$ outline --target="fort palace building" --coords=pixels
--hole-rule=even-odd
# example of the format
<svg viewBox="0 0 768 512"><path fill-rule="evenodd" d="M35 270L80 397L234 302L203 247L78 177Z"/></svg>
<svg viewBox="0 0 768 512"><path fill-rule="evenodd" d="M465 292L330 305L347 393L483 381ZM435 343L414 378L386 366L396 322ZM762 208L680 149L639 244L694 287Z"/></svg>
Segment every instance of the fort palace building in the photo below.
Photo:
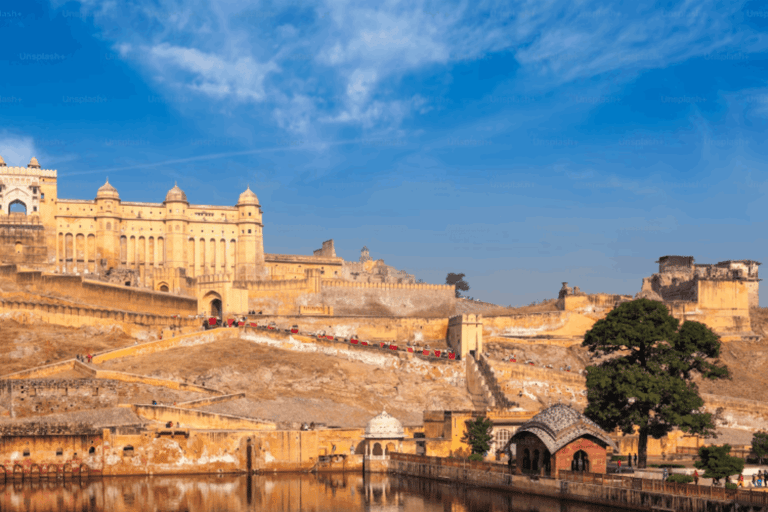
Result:
<svg viewBox="0 0 768 512"><path fill-rule="evenodd" d="M190 205L183 190L177 186L170 189L161 203L123 201L117 189L107 181L97 191L93 200L59 199L57 192L57 170L42 169L34 156L26 167L9 166L0 158L0 254L4 262L55 274L70 274L93 280L198 298L199 312L217 314L262 310L266 313L297 314L304 310L319 313L331 311L336 295L330 289L356 287L358 299L336 305L352 311L374 296L380 299L387 289L430 291L442 296L452 293L447 286L416 284L413 276L372 259L365 247L358 262L346 262L336 255L332 240L326 241L312 256L269 254L264 252L263 213L258 197L249 187L242 193L235 206Z"/></svg>

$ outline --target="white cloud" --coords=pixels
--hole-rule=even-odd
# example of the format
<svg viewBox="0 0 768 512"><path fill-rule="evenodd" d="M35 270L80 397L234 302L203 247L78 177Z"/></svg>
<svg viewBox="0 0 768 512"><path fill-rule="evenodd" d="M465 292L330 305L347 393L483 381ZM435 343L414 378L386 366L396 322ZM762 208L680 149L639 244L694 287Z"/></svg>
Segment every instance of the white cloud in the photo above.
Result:
<svg viewBox="0 0 768 512"><path fill-rule="evenodd" d="M20 166L25 167L33 156L43 160L42 165L45 159L38 151L31 137L25 137L12 134L5 130L0 133L0 155L8 166Z"/></svg>
<svg viewBox="0 0 768 512"><path fill-rule="evenodd" d="M149 58L157 71L166 70L170 67L174 67L178 70L187 72L191 75L188 87L216 98L231 97L239 101L249 100L260 101L265 98L264 81L268 73L279 70L273 62L259 63L249 56L230 61L220 56L190 48L179 47L162 43L149 49Z"/></svg>
<svg viewBox="0 0 768 512"><path fill-rule="evenodd" d="M551 86L616 70L657 68L739 44L748 51L764 46L762 38L733 22L733 16L741 7L739 2L687 1L669 10L650 9L635 3L610 9L590 1L547 0L510 2L485 0L433 3L427 0L366 2L341 0L321 0L283 3L236 1L223 3L203 0L138 0L130 6L81 0L82 9L91 13L121 56L149 69L162 87L185 88L218 101L268 104L278 125L291 132L312 131L315 123L334 122L369 127L384 123L396 123L412 113L428 111L424 105L398 95L397 82L406 74L479 58L496 52L511 51L522 66L522 74L549 81ZM125 31L124 26L142 26L142 31Z"/></svg>

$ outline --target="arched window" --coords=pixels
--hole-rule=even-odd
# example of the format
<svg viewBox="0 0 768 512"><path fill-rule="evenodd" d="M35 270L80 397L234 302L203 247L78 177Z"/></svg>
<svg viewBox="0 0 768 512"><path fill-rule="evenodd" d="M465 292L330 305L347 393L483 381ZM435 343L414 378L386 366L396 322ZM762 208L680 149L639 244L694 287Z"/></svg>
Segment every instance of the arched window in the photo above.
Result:
<svg viewBox="0 0 768 512"><path fill-rule="evenodd" d="M372 455L376 456L380 456L383 455L383 451L380 443L375 443L373 447Z"/></svg>
<svg viewBox="0 0 768 512"><path fill-rule="evenodd" d="M133 456L134 454L134 449L132 445L126 445L123 449L123 456Z"/></svg>
<svg viewBox="0 0 768 512"><path fill-rule="evenodd" d="M23 246L21 242L19 241L18 240L15 244L15 253L17 254L21 254L22 252Z"/></svg>
<svg viewBox="0 0 768 512"><path fill-rule="evenodd" d="M525 448L523 454L523 469L526 470L530 470L531 468L531 461L530 452L528 448Z"/></svg>
<svg viewBox="0 0 768 512"><path fill-rule="evenodd" d="M9 208L9 213L21 213L25 215L27 214L27 209L26 204L19 200L15 200L10 203Z"/></svg>

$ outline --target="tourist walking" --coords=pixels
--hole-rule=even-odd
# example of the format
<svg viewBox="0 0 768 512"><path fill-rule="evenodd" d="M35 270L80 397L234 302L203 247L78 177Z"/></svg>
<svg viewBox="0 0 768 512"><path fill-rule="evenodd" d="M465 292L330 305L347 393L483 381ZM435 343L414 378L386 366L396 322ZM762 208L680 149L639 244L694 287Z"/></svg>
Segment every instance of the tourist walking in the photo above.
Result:
<svg viewBox="0 0 768 512"><path fill-rule="evenodd" d="M694 484L697 485L698 485L699 477L698 471L696 469L693 474Z"/></svg>

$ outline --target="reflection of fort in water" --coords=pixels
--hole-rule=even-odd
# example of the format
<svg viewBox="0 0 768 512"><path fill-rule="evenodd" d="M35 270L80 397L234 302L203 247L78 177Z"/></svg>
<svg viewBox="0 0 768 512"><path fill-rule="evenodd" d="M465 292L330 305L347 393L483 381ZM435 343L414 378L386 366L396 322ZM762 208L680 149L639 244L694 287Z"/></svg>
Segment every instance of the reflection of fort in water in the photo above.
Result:
<svg viewBox="0 0 768 512"><path fill-rule="evenodd" d="M179 512L207 512L225 510L231 512L259 511L272 512L368 512L499 512L512 510L546 512L607 512L612 509L595 505L490 490L453 483L413 478L400 478L383 475L362 476L347 473L314 475L302 474L277 474L262 476L138 477L117 477L85 481L53 482L43 481L0 484L0 509L4 512L142 512L146 511Z"/></svg>

